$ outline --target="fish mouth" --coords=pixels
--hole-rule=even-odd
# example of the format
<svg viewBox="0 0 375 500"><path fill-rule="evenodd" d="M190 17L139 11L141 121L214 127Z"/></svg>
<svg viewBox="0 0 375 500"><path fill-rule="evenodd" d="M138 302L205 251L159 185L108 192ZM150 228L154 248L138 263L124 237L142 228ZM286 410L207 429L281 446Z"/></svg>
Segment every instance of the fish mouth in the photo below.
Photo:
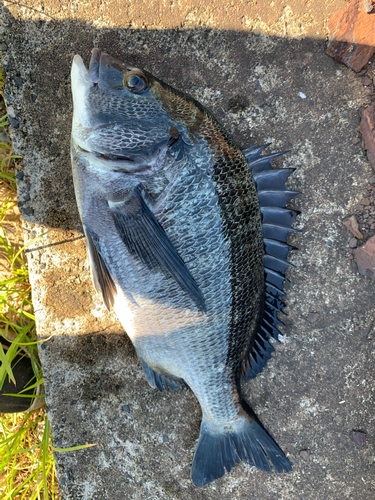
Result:
<svg viewBox="0 0 375 500"><path fill-rule="evenodd" d="M146 150L142 150L135 152L131 152L123 154L116 154L104 153L90 149L86 149L79 144L77 144L78 150L86 156L91 162L99 164L111 170L118 171L122 171L130 173L151 174L156 167L158 159L170 146L171 140L165 140L161 141L150 148Z"/></svg>
<svg viewBox="0 0 375 500"><path fill-rule="evenodd" d="M95 47L92 51L89 67L86 77L87 79L95 84L99 83L99 75L100 63L101 53L100 49L96 48Z"/></svg>
<svg viewBox="0 0 375 500"><path fill-rule="evenodd" d="M108 90L112 88L119 89L123 88L124 73L136 70L136 68L130 67L97 48L94 48L91 53L91 57L88 69L86 67L81 56L77 54L73 57L72 74L72 80L81 81L84 85L86 87L98 86L103 89Z"/></svg>
<svg viewBox="0 0 375 500"><path fill-rule="evenodd" d="M72 81L76 81L87 82L83 85L86 87L88 83L96 85L99 83L99 75L100 65L101 51L96 48L93 48L88 70L86 67L81 56L77 54L73 57L72 74Z"/></svg>

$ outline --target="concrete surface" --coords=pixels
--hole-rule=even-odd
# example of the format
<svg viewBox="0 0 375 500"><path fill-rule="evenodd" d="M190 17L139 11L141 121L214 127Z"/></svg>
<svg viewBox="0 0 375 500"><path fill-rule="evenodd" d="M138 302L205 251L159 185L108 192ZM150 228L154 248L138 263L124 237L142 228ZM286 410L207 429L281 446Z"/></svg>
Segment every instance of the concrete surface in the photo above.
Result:
<svg viewBox="0 0 375 500"><path fill-rule="evenodd" d="M7 2L2 14L0 46L6 80L6 101L13 125L14 148L24 159L18 194L28 240L44 233L28 250L39 337L53 336L40 350L45 373L47 402L55 446L67 447L88 443L100 443L83 451L56 454L62 498L66 500L92 499L317 500L370 499L375 497L374 454L375 437L373 360L375 344L367 337L373 326L374 282L360 275L346 250L351 235L341 221L356 211L372 171L359 144L353 144L359 122L358 108L369 103L364 87L354 73L325 55L325 22L345 1L231 2L224 6L211 0L202 8L197 1L163 2L133 2L83 2L27 1L21 4ZM85 262L85 248L74 197L69 154L70 126L72 109L69 76L72 55L79 52L87 61L93 45L145 69L201 101L217 116L242 146L272 141L271 151L290 149L291 153L279 161L279 165L297 167L289 185L304 192L293 203L302 212L295 226L304 230L290 239L298 249L290 259L297 266L289 274L285 336L272 361L257 380L244 384L245 395L261 420L294 464L293 474L269 475L241 464L223 478L199 490L189 481L190 467L199 432L200 409L190 390L161 394L149 388L130 343L115 317L106 313L99 297L95 297ZM352 430L366 432L366 444L360 448L349 438ZM306 461L300 455L301 449L311 451Z"/></svg>

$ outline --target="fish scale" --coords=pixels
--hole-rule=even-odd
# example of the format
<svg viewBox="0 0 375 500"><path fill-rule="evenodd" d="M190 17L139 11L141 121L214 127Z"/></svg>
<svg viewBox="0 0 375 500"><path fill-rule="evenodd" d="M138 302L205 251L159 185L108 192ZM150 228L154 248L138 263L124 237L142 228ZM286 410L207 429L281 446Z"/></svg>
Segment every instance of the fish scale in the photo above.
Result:
<svg viewBox="0 0 375 500"><path fill-rule="evenodd" d="M274 349L269 340L279 335L277 312L282 310L282 287L289 248L282 240L287 237L296 213L283 208L295 192L285 190L285 183L290 171L271 170L271 160L278 155L260 156L264 148L256 146L242 152L219 123L197 102L142 70L129 67L95 48L88 71L79 56L75 56L72 68L72 84L74 107L72 138L72 167L78 206L86 234L89 261L95 288L102 293L107 309L112 306L133 343L150 386L161 390L175 390L186 384L192 389L202 408L201 431L192 466L191 479L197 487L208 484L232 469L241 460L269 472L272 466L276 472L291 471L288 459L262 426L240 394L239 375L254 376L262 370Z"/></svg>
<svg viewBox="0 0 375 500"><path fill-rule="evenodd" d="M205 199L210 198L217 199L214 184L208 180L205 166L210 161L206 149L206 154L200 159L197 153L198 160L194 164L186 162L185 166L180 165L181 173L175 190L170 190L167 198L157 207L156 214L160 222L172 240L176 242L176 247L185 262L191 262L190 269L202 291L206 299L207 311L208 315L215 315L216 319L211 327L209 320L205 326L205 334L199 333L197 341L194 329L190 328L186 331L177 329L159 348L158 342L152 342L150 348L144 347L145 343L142 338L136 340L140 356L151 366L160 365L163 369L164 343L168 343L168 352L174 351L173 357L178 357L183 346L185 353L190 353L192 360L185 354L184 363L177 363L182 367L179 372L175 374L187 381L192 367L196 370L195 383L191 380L190 384L196 387L195 392L201 401L208 397L212 401L215 397L210 390L206 396L201 390L204 373L198 374L200 366L205 368L207 362L206 355L213 356L213 346L217 348L218 352L225 352L221 347L227 336L222 327L218 328L218 318L224 318L230 311L230 290L227 283L227 290L222 289L222 282L229 282L230 276L228 266L223 265L228 261L228 246L225 247L221 232L221 221L217 203L208 204L201 201L194 195L194 191L205 189ZM196 343L204 337L206 349L195 350ZM216 267L216 274L211 271L217 261L224 264L220 267ZM155 297L155 301L165 301L165 294ZM187 186L191 186L194 178L194 190L185 189L185 178ZM199 164L203 165L199 176L195 167ZM176 220L187 220L184 225L176 224ZM199 241L204 238L206 253ZM221 300L217 300L220 288L223 292ZM195 215L199 216L200 221L198 226ZM173 219L167 216L173 212ZM170 322L176 322L173 315ZM194 230L194 240L190 238ZM223 355L221 363L226 362ZM215 369L215 362L211 367ZM210 277L206 279L209 271Z"/></svg>

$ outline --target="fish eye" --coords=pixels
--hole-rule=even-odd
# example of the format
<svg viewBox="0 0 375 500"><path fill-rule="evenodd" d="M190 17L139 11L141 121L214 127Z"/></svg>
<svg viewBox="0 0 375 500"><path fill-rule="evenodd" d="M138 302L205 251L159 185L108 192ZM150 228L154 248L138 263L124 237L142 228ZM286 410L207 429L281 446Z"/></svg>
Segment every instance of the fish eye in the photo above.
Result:
<svg viewBox="0 0 375 500"><path fill-rule="evenodd" d="M129 76L128 76L125 82L125 86L131 91L136 93L140 93L144 91L149 85L147 79L142 75L137 74L133 74Z"/></svg>

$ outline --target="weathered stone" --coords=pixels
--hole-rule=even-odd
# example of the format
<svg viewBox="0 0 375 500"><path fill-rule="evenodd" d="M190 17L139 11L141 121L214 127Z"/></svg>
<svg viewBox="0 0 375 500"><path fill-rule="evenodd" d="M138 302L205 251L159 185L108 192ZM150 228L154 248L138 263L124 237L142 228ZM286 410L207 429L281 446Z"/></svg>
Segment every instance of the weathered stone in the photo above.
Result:
<svg viewBox="0 0 375 500"><path fill-rule="evenodd" d="M351 232L356 238L363 239L363 235L359 229L358 223L356 218L354 215L349 218L344 220L343 223Z"/></svg>
<svg viewBox="0 0 375 500"><path fill-rule="evenodd" d="M370 162L373 168L375 169L375 101L369 107L364 110L361 120L360 125L360 130L362 134L363 138L364 145L364 149L367 150L367 155Z"/></svg>
<svg viewBox="0 0 375 500"><path fill-rule="evenodd" d="M375 16L366 12L364 5L364 0L353 0L334 14L329 20L327 27L330 35L327 50L327 54L346 65L357 72L361 70L375 52L375 46L374 42L375 36Z"/></svg>
<svg viewBox="0 0 375 500"><path fill-rule="evenodd" d="M359 271L362 275L375 279L375 236L373 236L361 247L356 249L354 252L355 259L357 263Z"/></svg>

